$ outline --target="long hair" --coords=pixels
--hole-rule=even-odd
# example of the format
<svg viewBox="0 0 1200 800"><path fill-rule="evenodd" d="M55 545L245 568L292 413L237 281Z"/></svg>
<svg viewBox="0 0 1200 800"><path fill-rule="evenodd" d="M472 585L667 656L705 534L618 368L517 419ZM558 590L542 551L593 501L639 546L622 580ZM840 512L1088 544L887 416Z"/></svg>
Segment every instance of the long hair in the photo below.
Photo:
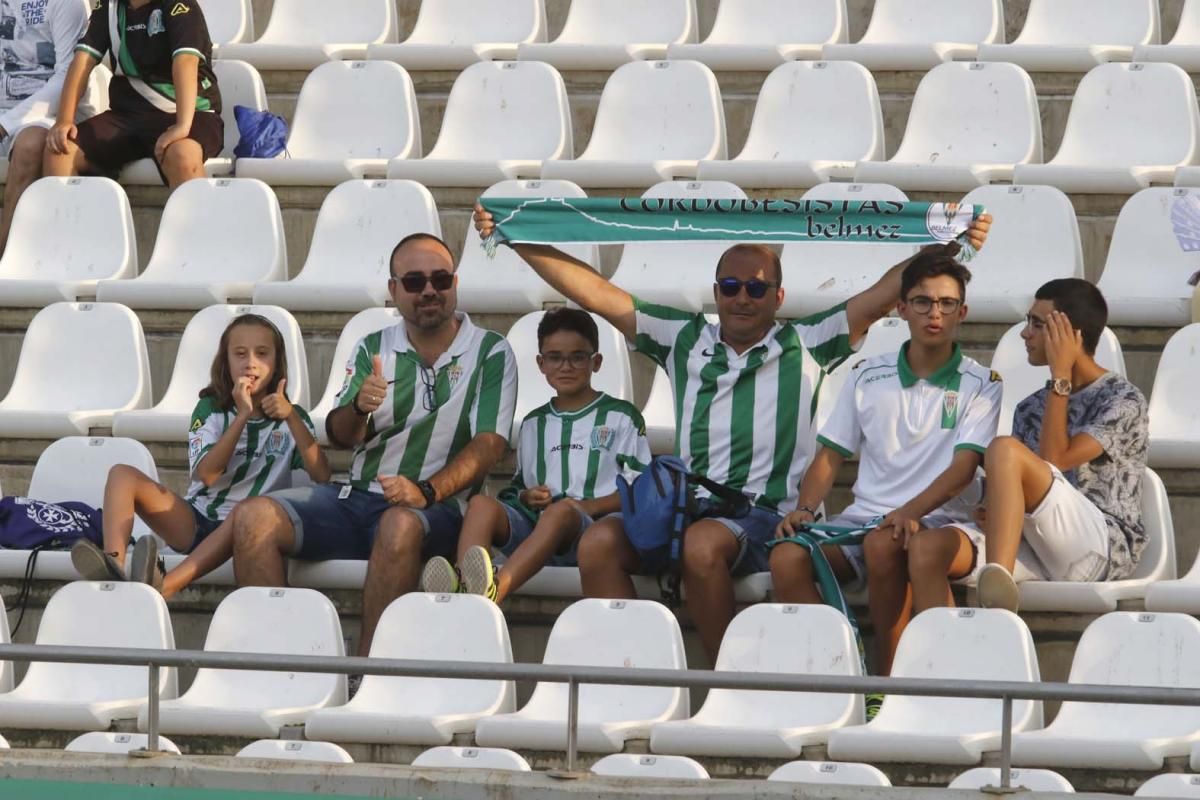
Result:
<svg viewBox="0 0 1200 800"><path fill-rule="evenodd" d="M267 394L276 392L279 381L288 378L285 342L280 332L272 322L261 315L249 313L238 316L230 322L222 334L210 371L210 384L199 392L199 398L212 398L216 407L223 411L230 411L234 406L232 395L234 380L230 372L228 350L231 333L239 325L257 325L271 332L275 349L275 362L270 380L266 389Z"/></svg>

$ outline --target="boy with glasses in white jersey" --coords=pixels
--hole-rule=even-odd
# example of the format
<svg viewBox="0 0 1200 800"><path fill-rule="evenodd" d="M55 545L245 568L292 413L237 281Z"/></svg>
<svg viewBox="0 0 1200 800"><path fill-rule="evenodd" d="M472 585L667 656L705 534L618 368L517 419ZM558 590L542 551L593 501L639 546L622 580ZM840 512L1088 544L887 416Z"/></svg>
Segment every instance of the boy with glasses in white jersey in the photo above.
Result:
<svg viewBox="0 0 1200 800"><path fill-rule="evenodd" d="M441 556L430 559L422 573L422 589L427 592L480 594L500 603L546 565L575 566L577 540L594 519L620 510L615 477L623 474L629 481L649 463L650 453L642 416L633 405L592 388L590 377L602 367L597 324L586 311L558 307L546 313L538 326L538 366L557 396L525 416L517 443L517 468L511 483L496 499L478 494L469 501L457 547L457 567ZM507 558L502 566L493 570L489 549L494 546Z"/></svg>

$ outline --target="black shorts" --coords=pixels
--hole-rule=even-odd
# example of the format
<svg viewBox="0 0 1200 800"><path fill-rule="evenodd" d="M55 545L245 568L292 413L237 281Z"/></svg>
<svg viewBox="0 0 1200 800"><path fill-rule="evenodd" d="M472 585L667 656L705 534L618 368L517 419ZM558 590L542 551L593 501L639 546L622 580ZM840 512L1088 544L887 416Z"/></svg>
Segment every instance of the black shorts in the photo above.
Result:
<svg viewBox="0 0 1200 800"><path fill-rule="evenodd" d="M154 158L154 148L159 137L176 122L176 114L155 110L130 112L109 110L99 114L79 124L77 142L89 163L97 172L114 177L125 164L144 158ZM220 115L214 112L198 112L194 116L189 137L201 145L204 160L218 156L224 147L224 124Z"/></svg>

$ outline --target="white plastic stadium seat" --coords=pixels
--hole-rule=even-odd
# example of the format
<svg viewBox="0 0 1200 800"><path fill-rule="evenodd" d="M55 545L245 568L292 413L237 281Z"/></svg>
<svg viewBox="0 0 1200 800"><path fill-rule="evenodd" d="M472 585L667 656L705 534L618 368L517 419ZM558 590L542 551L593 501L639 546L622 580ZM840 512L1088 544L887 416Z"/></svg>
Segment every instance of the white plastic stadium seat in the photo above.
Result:
<svg viewBox="0 0 1200 800"><path fill-rule="evenodd" d="M573 604L559 614L547 642L543 663L685 670L686 662L679 626L673 614L657 601L585 599ZM685 688L584 685L579 688L578 725L578 746L582 752L619 753L628 739L647 738L654 723L688 716L688 693ZM538 683L528 703L519 712L482 718L476 726L476 742L482 746L497 746L559 751L566 745L567 684Z"/></svg>
<svg viewBox="0 0 1200 800"><path fill-rule="evenodd" d="M823 429L837 403L844 385L853 371L854 366L865 359L880 355L898 352L901 346L911 338L908 323L898 317L885 317L872 324L859 348L847 361L828 373L821 384L814 431L819 431Z"/></svg>
<svg viewBox="0 0 1200 800"><path fill-rule="evenodd" d="M1200 0L1184 0L1177 27L1171 41L1166 44L1147 44L1135 47L1133 53L1133 60L1143 62L1167 62L1175 64L1191 73L1200 70Z"/></svg>
<svg viewBox="0 0 1200 800"><path fill-rule="evenodd" d="M204 14L210 38L215 47L252 40L254 35L253 5L251 0L199 0L199 4Z"/></svg>
<svg viewBox="0 0 1200 800"><path fill-rule="evenodd" d="M699 160L726 159L726 129L720 90L711 69L695 61L651 61L623 64L608 78L600 99L592 134L585 151L575 160L545 160L541 173L541 178L570 180L584 187L643 187L668 179L694 177Z"/></svg>
<svg viewBox="0 0 1200 800"><path fill-rule="evenodd" d="M1139 797L1182 798L1200 798L1200 775L1188 774L1169 773L1154 776L1140 786L1133 795Z"/></svg>
<svg viewBox="0 0 1200 800"><path fill-rule="evenodd" d="M282 279L287 274L287 257L281 210L274 192L262 181L236 178L190 180L170 194L163 211L154 250L144 271L134 280L100 281L96 294L101 301L125 304L134 308L194 309L251 296L255 282Z"/></svg>
<svg viewBox="0 0 1200 800"><path fill-rule="evenodd" d="M0 403L0 437L49 438L88 433L91 427L108 427L117 411L149 407L151 398L150 373L146 345L140 321L129 308L112 303L56 303L46 306L34 316L26 330L10 390Z"/></svg>
<svg viewBox="0 0 1200 800"><path fill-rule="evenodd" d="M9 743L7 741L4 737L0 736L0 750L6 750L10 749Z"/></svg>
<svg viewBox="0 0 1200 800"><path fill-rule="evenodd" d="M417 744L449 744L455 735L472 733L479 718L515 710L515 690L513 682L365 675L358 693L345 706L317 710L309 716L305 730L306 738L349 742ZM438 595L412 592L391 603L382 616L372 644L371 657L491 663L512 663L511 647L505 619L496 605L484 598L470 595Z"/></svg>
<svg viewBox="0 0 1200 800"><path fill-rule="evenodd" d="M620 753L606 756L597 761L591 768L592 773L603 776L642 779L707 780L709 775L702 765L690 758L678 756L643 755Z"/></svg>
<svg viewBox="0 0 1200 800"><path fill-rule="evenodd" d="M986 247L978 252L968 265L973 275L966 294L970 322L1011 323L1024 318L1033 302L1035 289L1048 280L1070 277L1084 278L1084 268L1080 231L1073 205L1066 195L1052 186L984 186L973 190L962 199L963 204L983 205L993 217ZM1108 294L1111 311L1115 298Z"/></svg>
<svg viewBox="0 0 1200 800"><path fill-rule="evenodd" d="M388 164L388 178L410 178L431 186L476 187L507 179L538 177L544 160L573 157L572 125L567 93L561 76L552 66L537 62L502 61L476 63L466 68L455 80L448 98L437 142L424 159L395 159Z"/></svg>
<svg viewBox="0 0 1200 800"><path fill-rule="evenodd" d="M715 271L721 255L735 243L725 241L697 242L632 242L625 245L619 262L611 279L614 284L642 300L697 312L706 309L715 310L713 291ZM739 187L724 181L666 181L654 185L641 195L646 199L677 198L694 200L713 199L746 200L746 195Z"/></svg>
<svg viewBox="0 0 1200 800"><path fill-rule="evenodd" d="M472 769L480 769L529 772L531 768L524 758L511 750L500 748L487 748L439 746L424 751L413 760L411 766L417 768Z"/></svg>
<svg viewBox="0 0 1200 800"><path fill-rule="evenodd" d="M824 743L831 729L863 723L862 695L711 689L703 706L691 719L659 723L651 731L652 752L721 757L768 758L799 758L804 746ZM760 604L745 609L733 619L723 638L715 667L717 671L747 673L759 672L859 676L862 672L855 637L844 615L827 606Z"/></svg>
<svg viewBox="0 0 1200 800"><path fill-rule="evenodd" d="M346 323L339 337L330 366L329 376L323 393L315 407L308 410L318 434L318 440L325 445L329 444L325 431L325 421L328 415L336 406L337 397L348 377L344 367L354 355L357 342L368 334L396 324L401 321L398 310L393 307L378 307L362 310Z"/></svg>
<svg viewBox="0 0 1200 800"><path fill-rule="evenodd" d="M331 60L366 58L368 44L396 42L398 27L396 8L394 0L338 0L336 13L332 13L327 0L274 0L270 17L261 38L253 42L224 44L215 48L215 58L244 60L263 70L311 70Z"/></svg>
<svg viewBox="0 0 1200 800"><path fill-rule="evenodd" d="M916 91L903 140L893 158L886 162L862 161L854 171L855 182L891 183L909 191L967 190L996 181L1011 181L1014 164L1042 162L1042 131L1036 91L1032 79L1016 65L956 62L937 65L922 78Z"/></svg>
<svg viewBox="0 0 1200 800"><path fill-rule="evenodd" d="M113 431L115 436L155 442L187 441L189 433L188 427L201 390L209 384L211 368L222 333L236 317L249 313L266 317L282 333L287 351L288 379L286 390L289 399L307 410L310 406L306 356L303 339L297 322L289 312L276 306L244 306L214 305L201 310L188 323L181 337L169 385L161 401L151 409L120 412L114 416Z"/></svg>
<svg viewBox="0 0 1200 800"><path fill-rule="evenodd" d="M695 0L641 0L633 4L623 0L572 0L562 32L554 41L547 43L521 43L518 48L518 59L547 62L560 69L577 70L611 70L632 60L665 58L669 44L697 41L697 15Z"/></svg>
<svg viewBox="0 0 1200 800"><path fill-rule="evenodd" d="M1156 467L1172 467L1192 469L1200 467L1200 407L1193 404L1200 393L1200 358L1200 323L1194 323L1183 328L1172 335L1162 352L1155 378L1149 406L1150 463Z"/></svg>
<svg viewBox="0 0 1200 800"><path fill-rule="evenodd" d="M245 758L349 764L355 761L345 749L333 743L320 741L309 741L262 739L244 747L236 754L236 758Z"/></svg>
<svg viewBox="0 0 1200 800"><path fill-rule="evenodd" d="M877 0L867 29L859 43L825 45L822 57L828 60L855 60L873 71L925 70L945 61L974 59L979 44L1004 41L1004 10L1002 0Z"/></svg>
<svg viewBox="0 0 1200 800"><path fill-rule="evenodd" d="M0 725L13 728L91 731L108 729L114 720L133 718L147 699L147 667L36 662L30 664L24 678L13 691L0 695ZM173 631L165 602L157 591L140 583L106 583L76 581L57 590L48 602L39 623L36 641L37 645L123 648L174 649ZM174 668L164 668L160 673L160 697L165 701L176 696L177 682Z"/></svg>
<svg viewBox="0 0 1200 800"><path fill-rule="evenodd" d="M83 734L75 738L65 746L64 751L71 752L123 755L136 750L145 750L148 745L148 735L141 733L123 733L107 731L96 731ZM158 740L158 751L177 755L181 753L178 746L168 739L160 736Z"/></svg>
<svg viewBox="0 0 1200 800"><path fill-rule="evenodd" d="M204 166L207 177L227 177L234 173L234 151L240 139L240 132L236 120L235 107L240 105L259 111L268 110L268 100L262 78L254 67L244 61L228 60L215 60L212 65L221 91L222 103L221 115L224 125L224 146L219 155L206 161ZM130 163L120 171L119 180L123 185L143 185L162 186L164 181L154 161L148 157Z"/></svg>
<svg viewBox="0 0 1200 800"><path fill-rule="evenodd" d="M1149 586L1146 595L1145 606L1148 611L1161 612L1176 612L1192 614L1200 613L1200 558L1198 558L1186 575L1176 580L1164 580Z"/></svg>
<svg viewBox="0 0 1200 800"><path fill-rule="evenodd" d="M160 709L161 730L166 734L225 735L248 737L278 737L281 726L301 724L314 709L345 703L347 690L345 675L210 669L199 669L188 691L177 699L163 703ZM215 611L204 643L206 652L241 652L298 655L344 656L344 643L337 611L325 596L310 589L245 587L228 594ZM147 729L147 706L141 707L138 717L139 731Z"/></svg>
<svg viewBox="0 0 1200 800"><path fill-rule="evenodd" d="M1011 44L984 44L979 47L979 61L1014 63L1030 71L1084 72L1102 63L1132 60L1135 46L1158 44L1160 37L1159 0L1031 0L1022 31Z"/></svg>
<svg viewBox="0 0 1200 800"><path fill-rule="evenodd" d="M1029 363L1024 341L1020 335L1026 323L1020 322L1008 329L998 343L992 357L991 368L1001 374L1004 385L998 431L998 435L1008 435L1012 432L1013 414L1018 404L1031 394L1045 386L1049 374L1047 366L1034 366ZM1100 365L1122 376L1126 376L1126 366L1120 342L1110 328L1105 328L1096 348L1095 359Z"/></svg>
<svg viewBox="0 0 1200 800"><path fill-rule="evenodd" d="M704 180L722 180L758 188L788 188L813 186L836 177L849 178L856 162L884 159L885 139L879 95L874 78L868 70L852 62L790 62L774 69L764 82L757 101L746 142L740 153L731 160L704 160L698 165L697 176ZM814 108L826 109L824 114L812 114Z"/></svg>
<svg viewBox="0 0 1200 800"><path fill-rule="evenodd" d="M803 761L793 761L778 767L768 776L767 781L835 785L853 785L877 787L892 787L890 779L879 769L869 764Z"/></svg>
<svg viewBox="0 0 1200 800"><path fill-rule="evenodd" d="M407 235L422 232L441 237L441 227L434 198L424 186L409 180L350 180L336 186L325 198L320 209L304 266L294 279L258 283L254 290L254 302L280 305L294 311L358 311L384 305L390 299L388 288L391 254L396 244Z"/></svg>
<svg viewBox="0 0 1200 800"><path fill-rule="evenodd" d="M703 42L671 44L667 50L667 58L674 60L686 59L700 61L715 70L769 70L795 59L820 59L822 45L847 42L847 13L845 0L808 0L802 3L791 0L741 0L722 3L718 6L711 31Z"/></svg>
<svg viewBox="0 0 1200 800"><path fill-rule="evenodd" d="M1054 721L1042 731L1016 732L1013 738L1013 760L1016 765L1117 770L1162 770L1164 757L1187 756L1195 742L1200 741L1200 709L1181 706L1105 704L1064 701ZM1095 685L1196 688L1200 685L1194 667L1200 657L1200 621L1185 614L1113 612L1093 621L1083 633L1076 647L1068 683Z"/></svg>
<svg viewBox="0 0 1200 800"><path fill-rule="evenodd" d="M301 88L285 153L273 159L240 158L236 166L238 177L255 177L276 185L334 185L353 178L383 177L390 158L418 158L421 153L420 121L412 82L407 72L396 64L380 61L354 61L324 63L308 75Z"/></svg>
<svg viewBox="0 0 1200 800"><path fill-rule="evenodd" d="M0 693L10 692L13 686L14 674L12 662L0 661ZM11 642L7 613L2 598L0 598L0 644L7 644Z"/></svg>
<svg viewBox="0 0 1200 800"><path fill-rule="evenodd" d="M460 70L475 62L516 58L518 43L545 41L547 33L544 0L508 0L500 4L492 0L438 0L421 4L413 31L404 42L397 44L373 44L368 47L367 58L374 60L390 60L411 69L428 70Z"/></svg>
<svg viewBox="0 0 1200 800"><path fill-rule="evenodd" d="M977 764L984 752L1000 748L1001 700L993 699L940 698L888 695L875 719L866 725L836 730L830 736L828 749L831 759L877 762L929 762L941 764ZM1017 615L998 609L931 609L916 616L901 636L892 672L893 677L905 677L1032 682L1040 681L1036 651L1028 628ZM1013 731L1023 731L1042 727L1041 702L1015 701L1012 707Z"/></svg>
<svg viewBox="0 0 1200 800"><path fill-rule="evenodd" d="M785 244L781 254L785 298L779 316L791 318L822 312L846 300L875 283L889 268L913 255L916 249L910 245L889 244L801 242ZM866 201L908 202L908 196L893 186L877 184L825 183L817 186L804 193L801 200Z"/></svg>
<svg viewBox="0 0 1200 800"><path fill-rule="evenodd" d="M468 312L524 313L540 309L547 303L563 303L566 299L539 277L511 248L499 247L491 257L484 250L474 226L468 226L457 272L459 278L457 287L459 307ZM581 198L586 196L582 189L569 181L514 180L497 183L483 192L482 197L542 197ZM596 269L600 262L598 246L593 245L560 244L561 250Z"/></svg>
<svg viewBox="0 0 1200 800"><path fill-rule="evenodd" d="M1074 788L1068 780L1061 775L1050 770L1038 769L1012 769L1010 774L1011 786L1037 792L1074 793ZM951 789L982 789L989 786L1000 786L1001 780L1000 769L992 767L978 767L966 771L956 777L946 788Z"/></svg>
<svg viewBox="0 0 1200 800"><path fill-rule="evenodd" d="M46 178L34 182L23 195L15 210L9 241L0 260L0 296L6 306L41 307L51 303L94 295L98 280L134 278L137 271L137 248L130 205L124 190L111 179L100 177Z"/></svg>
<svg viewBox="0 0 1200 800"><path fill-rule="evenodd" d="M1074 95L1061 144L1055 157L1045 164L1017 165L1012 182L1019 184L1050 184L1070 193L1107 193L1130 194L1155 183L1171 183L1177 167L1195 163L1200 145L1200 121L1195 88L1188 74L1172 64L1106 64L1096 67L1083 77ZM1145 136L1146 130L1154 130L1155 136Z"/></svg>
<svg viewBox="0 0 1200 800"><path fill-rule="evenodd" d="M675 412L673 394L668 374L663 368L656 365L653 380L643 411L643 418L646 424L646 433L653 455L674 453L676 430Z"/></svg>
<svg viewBox="0 0 1200 800"><path fill-rule="evenodd" d="M512 349L518 370L518 390L513 423L513 442L518 437L521 423L529 412L543 405L553 397L554 393L537 366L536 357L538 353L537 328L546 312L538 311L523 316L512 325L506 337ZM593 315L599 331L600 353L603 358L600 371L591 378L593 387L621 400L634 401L630 361L626 342L622 334L601 317Z"/></svg>
<svg viewBox="0 0 1200 800"><path fill-rule="evenodd" d="M1200 250L1200 189L1155 187L1140 191L1125 202L1117 219L1103 272L1098 284L1108 301L1110 324L1162 327L1179 327L1191 322L1191 304L1194 288L1187 282L1197 269L1196 251Z"/></svg>

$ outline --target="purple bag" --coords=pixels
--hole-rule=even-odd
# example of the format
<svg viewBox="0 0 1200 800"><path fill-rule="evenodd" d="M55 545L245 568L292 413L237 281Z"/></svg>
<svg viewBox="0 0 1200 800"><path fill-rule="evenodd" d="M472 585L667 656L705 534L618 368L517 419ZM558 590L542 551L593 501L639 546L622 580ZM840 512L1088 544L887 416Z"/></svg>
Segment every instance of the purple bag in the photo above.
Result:
<svg viewBox="0 0 1200 800"><path fill-rule="evenodd" d="M100 511L84 503L71 501L58 503L51 503L24 497L0 497L0 548L25 550L44 549L69 549L78 539L86 538L98 545L102 543L102 516Z"/></svg>

